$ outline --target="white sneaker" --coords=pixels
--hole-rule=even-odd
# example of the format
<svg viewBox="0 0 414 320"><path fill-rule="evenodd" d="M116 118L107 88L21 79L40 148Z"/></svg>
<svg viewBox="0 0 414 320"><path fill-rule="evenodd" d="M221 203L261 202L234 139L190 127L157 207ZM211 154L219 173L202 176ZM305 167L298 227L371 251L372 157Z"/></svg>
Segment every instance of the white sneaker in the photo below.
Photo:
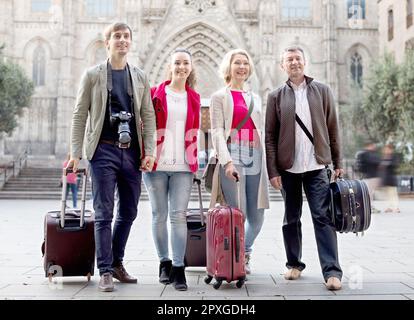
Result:
<svg viewBox="0 0 414 320"><path fill-rule="evenodd" d="M250 254L245 254L245 268L246 274L251 274L250 258Z"/></svg>

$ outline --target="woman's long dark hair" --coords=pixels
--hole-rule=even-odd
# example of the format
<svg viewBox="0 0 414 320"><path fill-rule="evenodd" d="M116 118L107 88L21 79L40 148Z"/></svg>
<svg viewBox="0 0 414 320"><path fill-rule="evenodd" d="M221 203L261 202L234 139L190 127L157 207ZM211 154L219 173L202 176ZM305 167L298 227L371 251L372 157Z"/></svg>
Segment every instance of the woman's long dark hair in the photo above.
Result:
<svg viewBox="0 0 414 320"><path fill-rule="evenodd" d="M191 53L187 49L183 48L176 48L170 55L171 57L176 53L182 52L187 54L189 55L191 64L192 70L189 75L186 81L186 84L193 89L195 89L196 83L196 75L194 66ZM172 72L170 66L171 62L169 62L167 73L167 79L170 80L172 79Z"/></svg>

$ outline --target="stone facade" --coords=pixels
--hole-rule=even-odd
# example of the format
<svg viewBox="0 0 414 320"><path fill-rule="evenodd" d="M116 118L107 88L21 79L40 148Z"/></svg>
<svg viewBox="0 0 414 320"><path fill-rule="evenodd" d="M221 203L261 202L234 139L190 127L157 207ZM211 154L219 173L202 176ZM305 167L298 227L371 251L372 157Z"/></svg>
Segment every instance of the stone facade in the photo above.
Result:
<svg viewBox="0 0 414 320"><path fill-rule="evenodd" d="M6 42L5 55L23 66L27 72L37 83L32 106L25 111L19 126L11 137L4 138L4 154L16 153L28 145L32 154L62 155L67 152L69 139L72 108L75 102L78 83L83 71L106 57L102 39L102 31L108 23L119 20L128 22L133 31L133 45L129 61L142 67L148 73L152 86L163 80L169 53L178 46L187 48L193 53L198 75L198 90L207 105L210 94L223 85L218 73L218 67L224 54L229 50L238 47L247 49L254 59L256 71L250 80L250 87L262 96L264 109L267 93L285 81L285 76L279 67L279 53L284 47L294 44L302 46L306 53L308 74L330 85L339 104L346 102L351 75L351 57L359 55L362 71L378 53L378 34L377 1L364 1L364 16L349 19L349 1L315 0L288 1L284 0L128 0L124 1L116 0L95 1L85 0L52 0L48 1L2 0L0 4L0 42Z"/></svg>
<svg viewBox="0 0 414 320"><path fill-rule="evenodd" d="M405 49L414 49L414 23L413 10L414 0L378 0L379 18L379 27L380 49L380 53L389 52L394 54L397 62L402 62L404 55Z"/></svg>

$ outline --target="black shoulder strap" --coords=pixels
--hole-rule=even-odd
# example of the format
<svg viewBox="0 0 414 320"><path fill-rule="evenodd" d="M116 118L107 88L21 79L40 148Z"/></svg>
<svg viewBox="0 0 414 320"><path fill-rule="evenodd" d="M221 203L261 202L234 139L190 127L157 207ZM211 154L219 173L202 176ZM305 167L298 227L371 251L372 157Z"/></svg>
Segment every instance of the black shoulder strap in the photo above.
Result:
<svg viewBox="0 0 414 320"><path fill-rule="evenodd" d="M112 114L112 110L111 106L112 102L112 91L113 87L112 72L112 68L108 58L107 63L107 89L109 94L108 95L109 112L110 116ZM126 75L127 88L127 92L130 98L130 106L132 115L135 116L134 113L133 101L132 82L130 68L128 62L126 65L127 72Z"/></svg>
<svg viewBox="0 0 414 320"><path fill-rule="evenodd" d="M252 94L251 99L248 112L245 117L241 120L235 129L235 132L233 136L234 137L237 133L244 125L247 122L251 115L253 111L254 107L254 98ZM230 135L227 141L228 142L230 142L232 138Z"/></svg>
<svg viewBox="0 0 414 320"><path fill-rule="evenodd" d="M311 142L313 144L314 144L314 140L313 137L306 127L297 114L295 114L295 118L297 122L307 136Z"/></svg>

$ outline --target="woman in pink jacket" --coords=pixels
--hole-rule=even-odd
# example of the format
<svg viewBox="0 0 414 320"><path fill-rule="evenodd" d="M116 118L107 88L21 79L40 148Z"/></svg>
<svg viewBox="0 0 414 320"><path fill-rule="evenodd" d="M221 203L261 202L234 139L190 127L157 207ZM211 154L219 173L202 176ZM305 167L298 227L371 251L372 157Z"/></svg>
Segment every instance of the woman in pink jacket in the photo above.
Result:
<svg viewBox="0 0 414 320"><path fill-rule="evenodd" d="M153 220L152 224L153 236L160 262L159 271L159 281L164 284L172 283L176 290L187 290L184 260L187 236L186 211L190 197L194 174L198 170L197 149L197 136L200 120L200 95L194 91L195 79L191 54L185 49L179 48L172 52L169 68L169 79L151 90L151 94L156 116L157 130L157 139L156 160L152 172L145 173L143 178L148 192L152 208ZM167 225L167 218L169 214L171 225L172 261L169 254L168 245L169 239Z"/></svg>

